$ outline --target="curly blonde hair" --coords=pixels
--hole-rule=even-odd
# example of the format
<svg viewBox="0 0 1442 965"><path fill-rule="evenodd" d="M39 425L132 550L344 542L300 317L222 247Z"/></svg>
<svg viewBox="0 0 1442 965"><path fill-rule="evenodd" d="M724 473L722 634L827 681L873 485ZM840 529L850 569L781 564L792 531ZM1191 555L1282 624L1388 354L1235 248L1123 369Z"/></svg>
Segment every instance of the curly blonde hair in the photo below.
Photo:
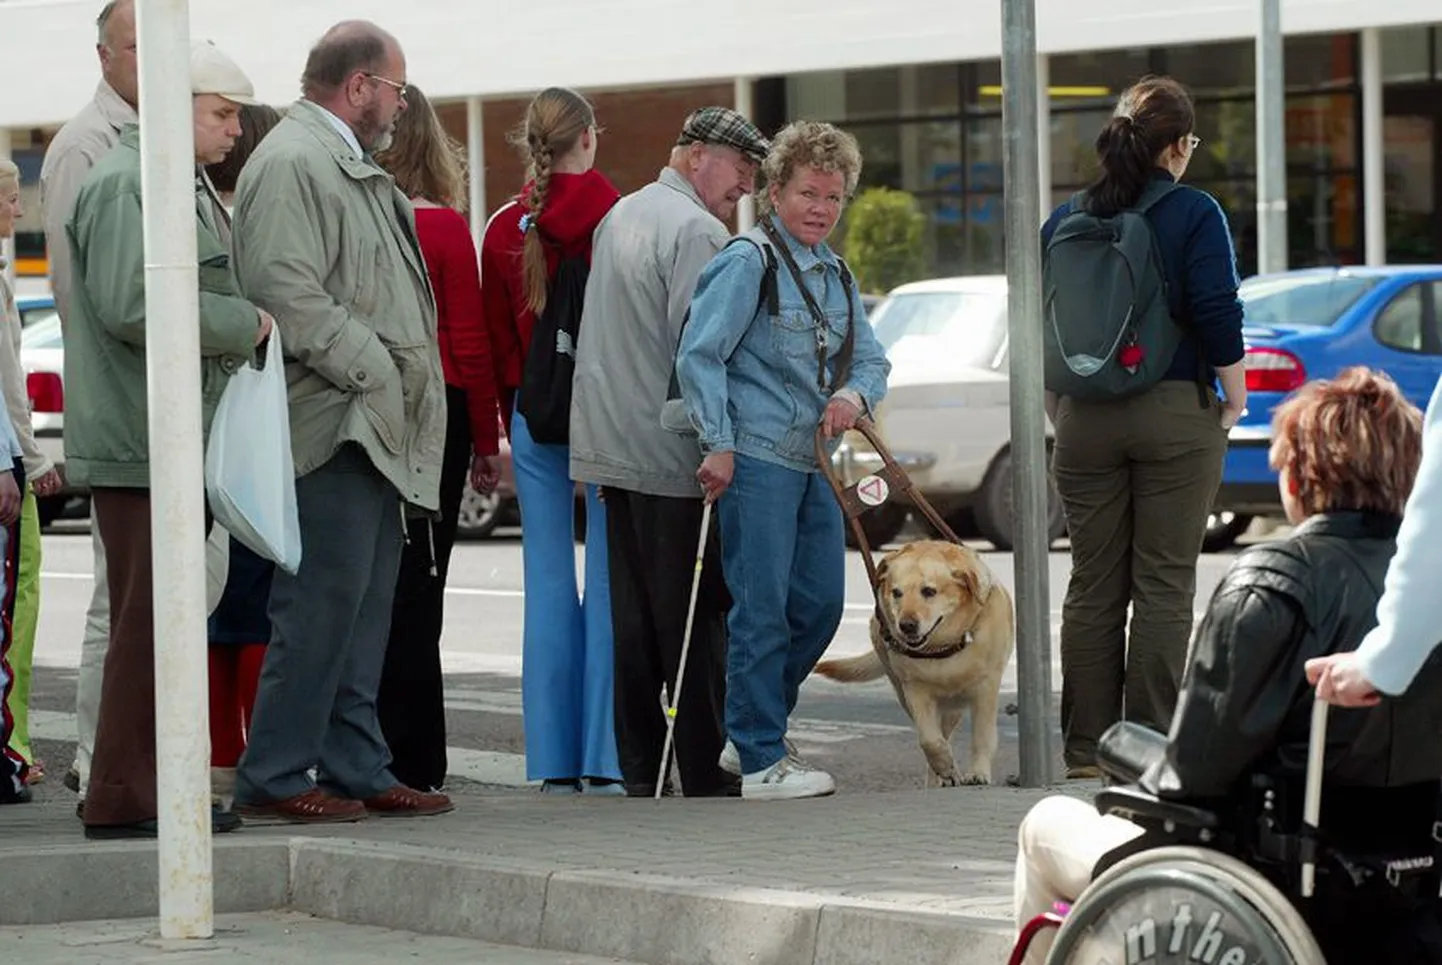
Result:
<svg viewBox="0 0 1442 965"><path fill-rule="evenodd" d="M510 137L526 161L532 188L527 198L529 225L524 237L523 269L528 307L538 316L546 304L547 266L544 247L535 226L546 205L554 161L570 152L576 145L584 132L596 124L594 109L583 96L569 89L554 87L542 91L529 104L523 125Z"/></svg>
<svg viewBox="0 0 1442 965"><path fill-rule="evenodd" d="M1422 412L1406 398L1389 375L1363 367L1352 367L1341 372L1335 379L1309 382L1276 409L1269 460L1273 470L1287 471L1302 509L1309 515L1333 511L1370 511L1401 515L1416 478L1421 456Z"/></svg>
<svg viewBox="0 0 1442 965"><path fill-rule="evenodd" d="M839 172L843 173L847 200L854 195L862 169L862 156L856 137L828 123L802 120L789 123L772 140L770 150L761 168L765 188L758 192L758 205L763 214L773 211L769 188L774 185L778 190L785 188L799 168L811 168L824 172Z"/></svg>

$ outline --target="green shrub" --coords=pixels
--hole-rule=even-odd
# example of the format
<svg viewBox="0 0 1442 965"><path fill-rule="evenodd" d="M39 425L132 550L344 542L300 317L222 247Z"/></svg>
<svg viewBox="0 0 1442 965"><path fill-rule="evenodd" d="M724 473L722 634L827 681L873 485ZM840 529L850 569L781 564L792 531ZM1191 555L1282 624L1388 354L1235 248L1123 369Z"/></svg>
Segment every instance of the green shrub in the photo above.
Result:
<svg viewBox="0 0 1442 965"><path fill-rule="evenodd" d="M914 196L907 192L881 187L865 189L848 209L845 239L846 258L863 293L885 294L898 285L923 278L926 273L924 238L925 218Z"/></svg>

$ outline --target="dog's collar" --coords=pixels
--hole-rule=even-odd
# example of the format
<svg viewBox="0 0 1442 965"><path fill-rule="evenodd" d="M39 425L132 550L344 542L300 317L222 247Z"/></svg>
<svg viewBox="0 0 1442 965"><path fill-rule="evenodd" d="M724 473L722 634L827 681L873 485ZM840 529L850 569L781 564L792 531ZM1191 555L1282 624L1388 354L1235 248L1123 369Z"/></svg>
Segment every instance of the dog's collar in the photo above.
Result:
<svg viewBox="0 0 1442 965"><path fill-rule="evenodd" d="M963 632L958 640L944 648L932 650L912 650L903 646L893 633L878 601L876 613L882 639L887 648L898 655L913 659L945 659L963 652L974 640L974 625Z"/></svg>

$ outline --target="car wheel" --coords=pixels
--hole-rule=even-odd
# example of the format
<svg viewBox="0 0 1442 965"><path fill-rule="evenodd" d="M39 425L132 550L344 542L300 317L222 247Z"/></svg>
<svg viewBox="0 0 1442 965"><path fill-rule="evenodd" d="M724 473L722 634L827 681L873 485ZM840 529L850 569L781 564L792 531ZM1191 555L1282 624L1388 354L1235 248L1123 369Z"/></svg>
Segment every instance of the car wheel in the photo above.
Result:
<svg viewBox="0 0 1442 965"><path fill-rule="evenodd" d="M999 455L985 477L979 496L973 507L977 527L983 537L1001 551L1011 551L1015 537L1012 492L1012 457L1009 449ZM1049 544L1066 536L1066 522L1060 496L1049 474L1047 482L1048 532Z"/></svg>
<svg viewBox="0 0 1442 965"><path fill-rule="evenodd" d="M904 527L909 514L908 508L904 505L888 502L869 510L858 518L870 548L875 551L894 541ZM846 545L854 550L860 548L852 526L848 523L845 528Z"/></svg>
<svg viewBox="0 0 1442 965"><path fill-rule="evenodd" d="M462 538L471 539L484 539L492 535L499 524L502 506L500 496L495 493L483 495L475 491L467 481L463 491L459 511L457 535Z"/></svg>
<svg viewBox="0 0 1442 965"><path fill-rule="evenodd" d="M1203 552L1218 552L1232 546L1241 535L1247 531L1253 521L1253 516L1225 511L1215 511L1209 514L1202 545Z"/></svg>

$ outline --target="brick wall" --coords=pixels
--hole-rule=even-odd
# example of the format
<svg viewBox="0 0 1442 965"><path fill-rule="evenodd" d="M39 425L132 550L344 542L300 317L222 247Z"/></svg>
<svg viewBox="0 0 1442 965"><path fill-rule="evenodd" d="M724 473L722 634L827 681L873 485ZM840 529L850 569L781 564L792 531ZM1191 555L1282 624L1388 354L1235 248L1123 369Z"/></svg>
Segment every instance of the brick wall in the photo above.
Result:
<svg viewBox="0 0 1442 965"><path fill-rule="evenodd" d="M590 95L602 131L596 165L624 195L653 181L667 159L684 120L691 111L707 105L733 106L735 92L731 83L594 94ZM529 98L484 101L483 111L486 199L487 211L492 210L514 194L524 181L524 166L515 149L507 141L508 136L523 120ZM449 103L436 107L446 128L463 145L467 141L465 103Z"/></svg>

